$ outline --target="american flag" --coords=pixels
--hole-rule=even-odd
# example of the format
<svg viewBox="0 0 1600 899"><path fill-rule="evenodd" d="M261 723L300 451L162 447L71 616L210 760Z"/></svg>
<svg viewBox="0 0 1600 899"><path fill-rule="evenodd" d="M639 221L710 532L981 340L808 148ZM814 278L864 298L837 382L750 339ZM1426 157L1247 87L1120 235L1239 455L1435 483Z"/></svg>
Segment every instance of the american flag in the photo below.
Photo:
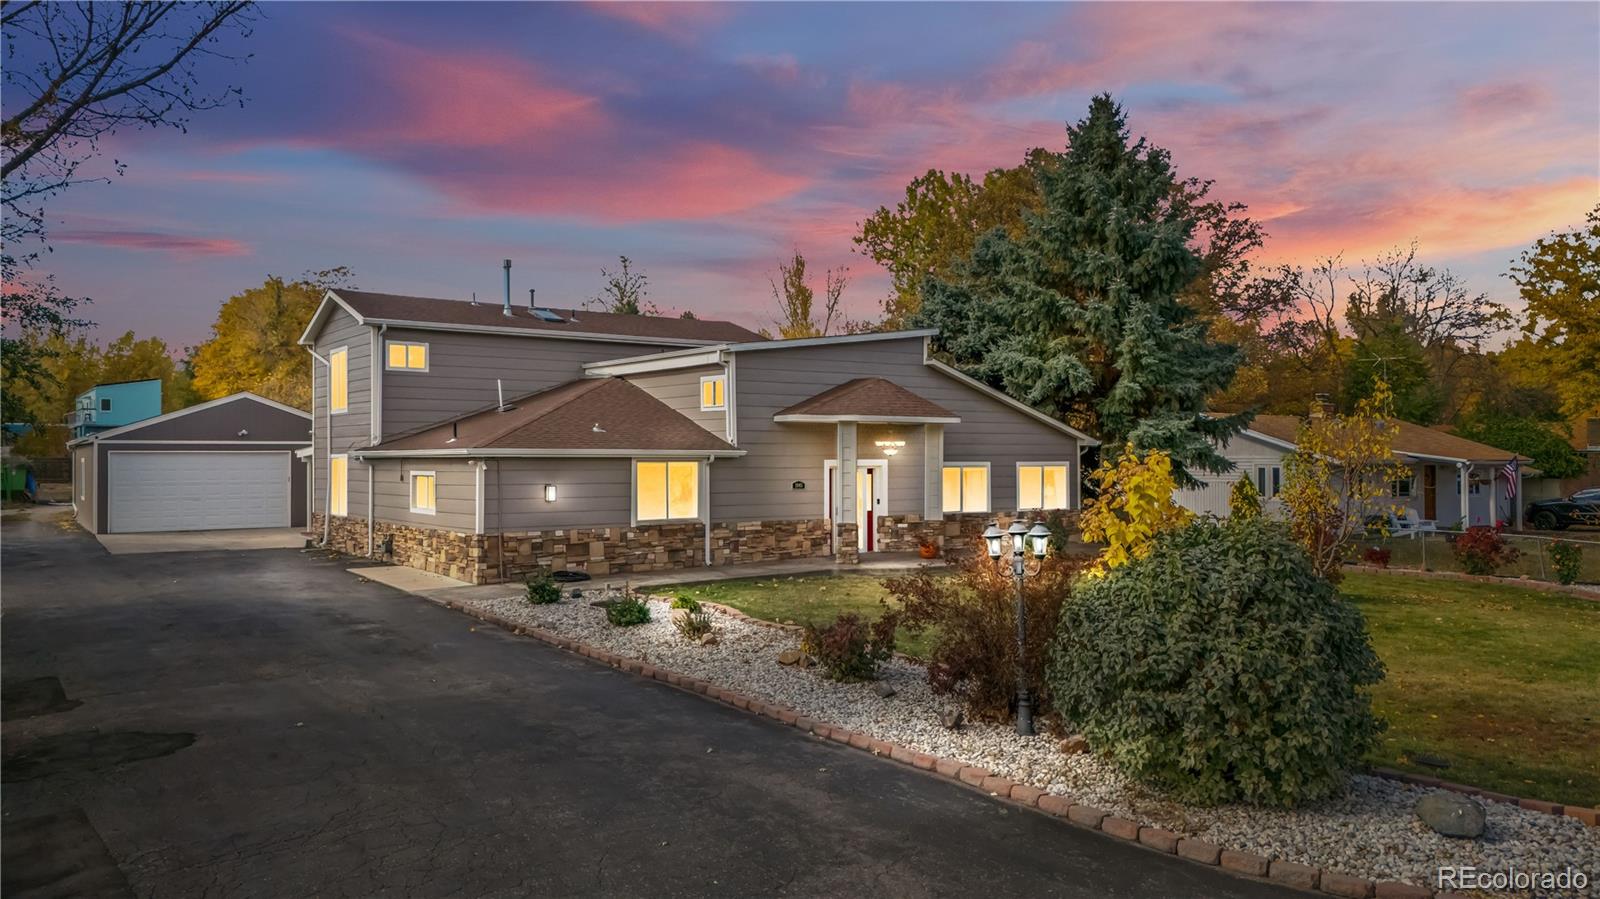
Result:
<svg viewBox="0 0 1600 899"><path fill-rule="evenodd" d="M1514 457L1504 465L1503 469L1506 479L1505 493L1507 500L1513 500L1517 497L1518 485L1518 463Z"/></svg>

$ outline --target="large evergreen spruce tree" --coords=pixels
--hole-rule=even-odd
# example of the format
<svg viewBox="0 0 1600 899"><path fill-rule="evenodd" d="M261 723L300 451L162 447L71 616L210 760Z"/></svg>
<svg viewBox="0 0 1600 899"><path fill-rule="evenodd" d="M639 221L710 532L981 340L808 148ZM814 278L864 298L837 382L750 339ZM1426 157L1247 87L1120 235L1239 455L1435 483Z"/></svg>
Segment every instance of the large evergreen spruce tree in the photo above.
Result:
<svg viewBox="0 0 1600 899"><path fill-rule="evenodd" d="M1106 94L1093 99L1087 118L1068 128L1068 147L1058 165L1038 167L1043 207L1027 214L1024 232L1014 237L999 228L983 236L955 278L927 277L917 324L941 330L937 349L967 373L1100 437L1113 452L1127 442L1139 450L1160 449L1170 453L1184 483L1192 470L1223 471L1229 467L1211 441L1233 435L1246 426L1248 415L1209 420L1202 415L1208 397L1227 386L1241 358L1237 348L1208 339L1206 323L1179 301L1180 292L1198 276L1203 262L1194 245L1198 217L1187 204L1172 202L1183 190L1167 151L1129 138L1122 109Z"/></svg>

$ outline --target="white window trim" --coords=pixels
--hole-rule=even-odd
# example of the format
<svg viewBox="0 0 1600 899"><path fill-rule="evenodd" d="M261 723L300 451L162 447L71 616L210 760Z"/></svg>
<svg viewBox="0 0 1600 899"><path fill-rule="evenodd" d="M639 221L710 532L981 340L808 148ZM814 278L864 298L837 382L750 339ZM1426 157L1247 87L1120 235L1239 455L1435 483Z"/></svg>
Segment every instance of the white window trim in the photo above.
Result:
<svg viewBox="0 0 1600 899"><path fill-rule="evenodd" d="M329 459L329 476L327 485L329 502L330 516L349 517L349 494L348 490L349 478L349 454L330 454ZM343 460L344 480L340 493L336 494L332 473L334 459ZM333 512L331 500L335 495L342 495L343 512Z"/></svg>
<svg viewBox="0 0 1600 899"><path fill-rule="evenodd" d="M971 510L964 508L954 511L946 511L942 514L993 514L993 476L991 463L987 461L975 461L967 462L947 460L942 463L940 474L940 484L943 485L943 470L949 468L960 468L981 467L987 469L985 499L985 508L981 510ZM963 475L962 493L964 494L964 473ZM941 508L945 505L941 496Z"/></svg>
<svg viewBox="0 0 1600 899"><path fill-rule="evenodd" d="M329 416L347 414L349 410L349 379L350 375L349 356L349 346L331 348L328 354L327 377L327 403ZM335 409L332 404L332 372L334 355L344 353L344 362L346 389L345 404L343 408Z"/></svg>
<svg viewBox="0 0 1600 899"><path fill-rule="evenodd" d="M384 367L386 371L427 373L431 366L431 348L427 342L411 340L384 340ZM420 368L413 368L408 365L397 367L390 364L390 348L394 346L403 346L407 347L418 346L424 348L425 364Z"/></svg>
<svg viewBox="0 0 1600 899"><path fill-rule="evenodd" d="M1072 466L1070 462L1063 460L1055 461L1017 461L1014 468L1016 491L1017 511L1070 511L1072 507ZM1066 505L1059 509L1043 509L1043 492L1042 469L1046 467L1063 467L1066 471ZM1020 471L1021 467L1041 467L1041 493L1039 506L1026 506L1022 505Z"/></svg>
<svg viewBox="0 0 1600 899"><path fill-rule="evenodd" d="M432 516L437 514L438 488L438 480L435 470L410 470L408 474L407 482L408 490L408 504L412 513ZM419 476L425 476L433 478L435 508L429 509L420 508L416 504L416 498L415 479Z"/></svg>
<svg viewBox="0 0 1600 899"><path fill-rule="evenodd" d="M700 377L700 411L726 411L728 396L726 374L720 373ZM705 384L709 381L718 381L722 381L723 401L722 405L705 405Z"/></svg>
<svg viewBox="0 0 1600 899"><path fill-rule="evenodd" d="M113 410L112 398L101 398L99 401L99 407L98 411L103 412L109 412Z"/></svg>
<svg viewBox="0 0 1600 899"><path fill-rule="evenodd" d="M703 521L709 498L707 494L707 467L704 459L688 458L635 458L630 459L630 521L632 526L641 526L690 523ZM638 465L642 463L660 463L669 465L674 462L683 463L695 463L697 467L696 511L694 516L681 518L643 519L639 517L638 498ZM667 474L669 492L670 490L670 467ZM670 496L667 505L670 514Z"/></svg>

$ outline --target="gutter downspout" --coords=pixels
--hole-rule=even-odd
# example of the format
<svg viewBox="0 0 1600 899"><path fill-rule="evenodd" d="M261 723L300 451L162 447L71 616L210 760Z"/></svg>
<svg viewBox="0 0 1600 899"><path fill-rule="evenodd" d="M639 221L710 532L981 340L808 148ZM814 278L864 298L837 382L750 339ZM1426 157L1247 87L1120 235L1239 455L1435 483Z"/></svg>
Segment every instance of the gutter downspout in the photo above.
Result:
<svg viewBox="0 0 1600 899"><path fill-rule="evenodd" d="M374 468L369 460L363 459L363 464L368 468L367 500L367 540L366 557L373 558L374 534Z"/></svg>
<svg viewBox="0 0 1600 899"><path fill-rule="evenodd" d="M328 449L326 461L330 482L325 490L324 532L319 545L325 547L330 540L331 530L331 402L325 415L327 431ZM330 382L329 388L331 391L331 361L320 355L309 344L305 348L315 361L320 362L328 369ZM313 411L313 440L311 488L314 496L314 435L315 415ZM314 382L313 384L313 404L314 402Z"/></svg>
<svg viewBox="0 0 1600 899"><path fill-rule="evenodd" d="M711 479L710 475L711 465L715 460L715 456L708 456L706 463L705 494L705 510L703 522L704 565L708 568L713 566L711 531Z"/></svg>
<svg viewBox="0 0 1600 899"><path fill-rule="evenodd" d="M386 357L385 338L388 325L384 323L373 330L373 345L371 355L371 386L369 392L369 418L370 444L375 445L381 442L381 406L383 398L383 374L386 368ZM375 511L374 490L375 474L370 460L362 457L362 462L368 469L367 549L366 554L368 558L373 558L374 542L374 515Z"/></svg>

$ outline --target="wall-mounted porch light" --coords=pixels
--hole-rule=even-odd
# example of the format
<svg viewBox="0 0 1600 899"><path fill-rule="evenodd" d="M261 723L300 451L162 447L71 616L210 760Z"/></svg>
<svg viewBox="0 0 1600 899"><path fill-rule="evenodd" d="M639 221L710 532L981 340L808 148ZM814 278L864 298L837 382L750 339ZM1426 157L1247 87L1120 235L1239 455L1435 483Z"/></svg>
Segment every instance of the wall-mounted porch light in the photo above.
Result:
<svg viewBox="0 0 1600 899"><path fill-rule="evenodd" d="M543 497L546 502L552 503L557 500L557 485L548 483L543 486Z"/></svg>
<svg viewBox="0 0 1600 899"><path fill-rule="evenodd" d="M874 443L882 452L886 456L891 457L897 454L900 448L905 446L905 440L878 440Z"/></svg>

